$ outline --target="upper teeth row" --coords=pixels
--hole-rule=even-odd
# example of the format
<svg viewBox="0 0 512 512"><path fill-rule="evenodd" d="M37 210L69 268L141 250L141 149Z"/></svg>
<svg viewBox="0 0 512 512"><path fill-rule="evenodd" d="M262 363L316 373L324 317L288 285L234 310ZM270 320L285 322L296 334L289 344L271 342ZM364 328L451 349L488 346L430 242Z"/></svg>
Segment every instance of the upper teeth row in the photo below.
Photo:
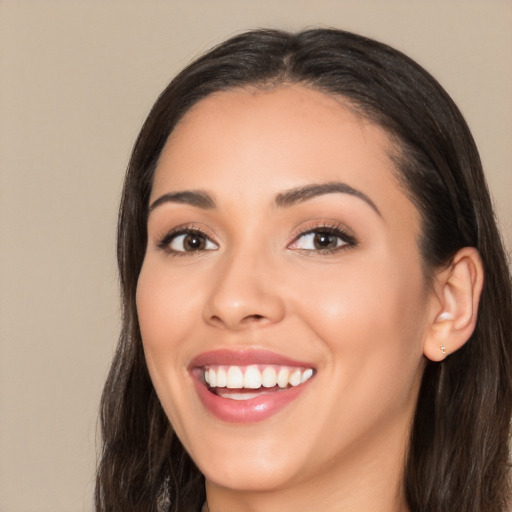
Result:
<svg viewBox="0 0 512 512"><path fill-rule="evenodd" d="M256 389L262 387L269 388L277 386L285 389L288 385L297 386L311 378L313 374L313 368L303 368L276 366L269 365L262 367L255 365L251 365L246 367L233 366L225 367L221 366L214 368L204 368L204 379L210 387L228 388L233 389L239 388Z"/></svg>

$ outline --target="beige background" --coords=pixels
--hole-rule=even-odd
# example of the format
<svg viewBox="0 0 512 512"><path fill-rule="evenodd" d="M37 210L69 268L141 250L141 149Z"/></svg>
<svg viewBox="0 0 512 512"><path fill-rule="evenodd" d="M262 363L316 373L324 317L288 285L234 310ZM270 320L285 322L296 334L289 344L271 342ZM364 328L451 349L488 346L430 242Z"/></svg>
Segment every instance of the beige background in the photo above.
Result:
<svg viewBox="0 0 512 512"><path fill-rule="evenodd" d="M153 100L174 73L198 53L241 29L265 26L293 29L320 24L352 30L383 40L405 51L429 69L451 93L471 125L482 155L507 243L512 247L512 2L508 0L371 1L299 0L79 1L38 1L14 0L0 2L0 477L0 512L74 512L90 510L95 460L96 414L102 384L116 339L118 326L117 284L114 257L114 236L117 206L124 170L133 141Z"/></svg>

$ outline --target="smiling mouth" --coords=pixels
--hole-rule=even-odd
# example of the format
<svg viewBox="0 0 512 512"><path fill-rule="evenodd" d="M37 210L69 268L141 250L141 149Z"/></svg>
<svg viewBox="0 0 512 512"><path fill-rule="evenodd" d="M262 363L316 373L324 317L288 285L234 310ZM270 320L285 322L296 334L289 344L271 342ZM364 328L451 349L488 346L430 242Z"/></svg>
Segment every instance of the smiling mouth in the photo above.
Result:
<svg viewBox="0 0 512 512"><path fill-rule="evenodd" d="M220 349L199 354L191 361L188 369L197 395L206 411L213 416L225 423L253 423L267 419L286 408L301 396L310 385L317 372L317 368L307 362L294 360L280 354L265 350L224 350Z"/></svg>
<svg viewBox="0 0 512 512"><path fill-rule="evenodd" d="M261 365L235 366L212 365L201 368L202 381L208 387L209 391L220 397L232 400L249 400L263 395L282 391L299 386L309 380L314 374L313 368L272 365Z"/></svg>

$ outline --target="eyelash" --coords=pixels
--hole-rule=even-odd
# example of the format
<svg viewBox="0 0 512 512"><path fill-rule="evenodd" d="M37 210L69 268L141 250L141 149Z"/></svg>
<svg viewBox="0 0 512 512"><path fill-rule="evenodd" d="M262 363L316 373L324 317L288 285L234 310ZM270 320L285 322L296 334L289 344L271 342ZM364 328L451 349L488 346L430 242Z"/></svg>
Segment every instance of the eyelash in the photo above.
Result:
<svg viewBox="0 0 512 512"><path fill-rule="evenodd" d="M158 243L158 247L173 256L184 256L192 254L197 254L205 251L215 250L213 249L200 249L189 251L172 249L171 245L179 236L196 235L206 240L206 243L211 243L218 247L218 244L212 240L210 236L203 230L193 226L180 226L180 227L172 230L165 235Z"/></svg>
<svg viewBox="0 0 512 512"><path fill-rule="evenodd" d="M192 254L197 254L202 252L215 250L218 248L218 244L203 230L194 226L182 226L167 233L158 243L158 247L173 256L184 256ZM327 236L333 236L341 240L342 244L333 248L314 249L292 248L303 253L319 253L323 255L328 255L348 248L358 246L357 240L340 227L334 225L322 224L304 230L295 235L294 240L286 247L290 248L293 244L297 244L300 239L308 235L315 234L324 234ZM196 235L206 240L206 243L214 244L216 249L200 249L189 251L172 249L171 244L180 236L186 236L188 235Z"/></svg>
<svg viewBox="0 0 512 512"><path fill-rule="evenodd" d="M324 234L328 236L333 236L341 240L342 244L333 248L311 249L305 249L299 248L293 249L306 253L318 253L325 255L333 254L339 251L353 247L357 247L358 243L355 237L349 234L339 226L335 225L323 224L321 225L316 225L300 232L296 235L293 241L288 247L298 242L302 238L308 235L315 234Z"/></svg>

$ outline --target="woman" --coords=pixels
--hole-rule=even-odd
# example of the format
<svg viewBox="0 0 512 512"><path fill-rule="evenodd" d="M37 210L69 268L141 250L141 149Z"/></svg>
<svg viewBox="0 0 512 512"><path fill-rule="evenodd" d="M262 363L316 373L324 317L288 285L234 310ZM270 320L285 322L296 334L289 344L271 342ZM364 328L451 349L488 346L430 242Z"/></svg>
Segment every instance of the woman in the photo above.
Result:
<svg viewBox="0 0 512 512"><path fill-rule="evenodd" d="M122 336L102 398L103 453L97 479L96 510L251 511L325 510L440 511L506 511L509 496L508 443L512 401L511 369L512 307L510 276L475 144L458 109L437 82L413 61L387 46L350 33L333 30L311 30L297 34L255 30L230 39L194 62L174 79L155 104L136 142L125 183L119 222L118 254L124 311Z"/></svg>

